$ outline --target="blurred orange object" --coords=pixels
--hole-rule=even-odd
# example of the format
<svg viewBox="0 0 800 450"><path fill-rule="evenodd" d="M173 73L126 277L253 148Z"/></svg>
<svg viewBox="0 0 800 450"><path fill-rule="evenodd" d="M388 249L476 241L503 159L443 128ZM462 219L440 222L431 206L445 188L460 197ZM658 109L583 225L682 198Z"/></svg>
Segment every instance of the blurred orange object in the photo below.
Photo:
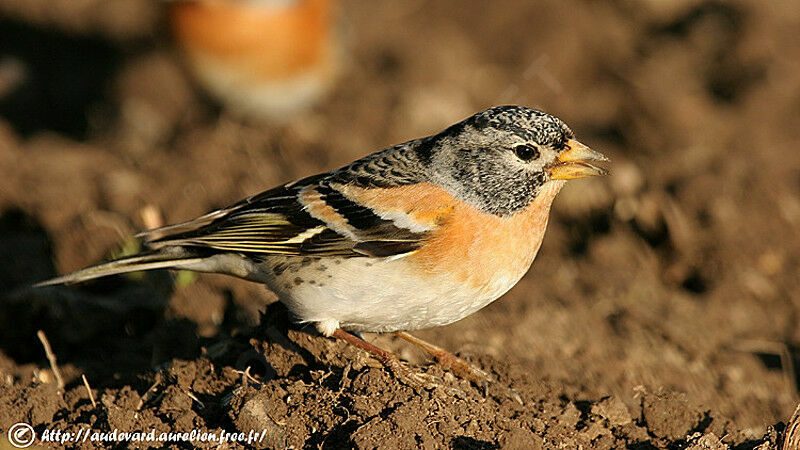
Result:
<svg viewBox="0 0 800 450"><path fill-rule="evenodd" d="M186 56L189 66L200 83L223 103L247 115L275 120L286 119L293 114L308 109L332 86L338 70L341 48L336 22L336 0L178 0L171 3L169 13L171 26L175 37Z"/></svg>

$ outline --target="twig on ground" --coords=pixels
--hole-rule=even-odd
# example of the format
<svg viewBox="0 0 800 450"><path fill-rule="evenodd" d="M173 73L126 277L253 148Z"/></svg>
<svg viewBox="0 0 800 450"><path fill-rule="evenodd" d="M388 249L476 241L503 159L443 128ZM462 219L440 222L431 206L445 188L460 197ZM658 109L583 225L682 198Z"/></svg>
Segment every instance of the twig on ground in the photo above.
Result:
<svg viewBox="0 0 800 450"><path fill-rule="evenodd" d="M90 400L94 408L98 407L97 406L95 399L92 392L91 388L85 375L86 374L82 374L81 376L84 384L86 388Z"/></svg>
<svg viewBox="0 0 800 450"><path fill-rule="evenodd" d="M59 369L57 365L56 357L45 334L42 330L37 330L37 336L41 342L44 348L46 356L49 362L51 368L56 378L58 390L63 395L65 385Z"/></svg>
<svg viewBox="0 0 800 450"><path fill-rule="evenodd" d="M155 381L142 396L136 407L136 411L139 411L150 398L158 386L162 381L161 371L156 372Z"/></svg>
<svg viewBox="0 0 800 450"><path fill-rule="evenodd" d="M249 385L248 380L252 378L249 372L250 370L250 366L248 365L243 373L242 380L242 384L245 388L249 387Z"/></svg>
<svg viewBox="0 0 800 450"><path fill-rule="evenodd" d="M259 387L265 384L253 377L250 373L251 366L248 365L244 371L238 370L233 371L241 375L242 375L242 387L249 387L249 381L251 381L259 386Z"/></svg>
<svg viewBox="0 0 800 450"><path fill-rule="evenodd" d="M185 394L191 399L193 400L199 404L201 408L205 408L205 406L203 402L198 399L195 395L188 390L184 390Z"/></svg>

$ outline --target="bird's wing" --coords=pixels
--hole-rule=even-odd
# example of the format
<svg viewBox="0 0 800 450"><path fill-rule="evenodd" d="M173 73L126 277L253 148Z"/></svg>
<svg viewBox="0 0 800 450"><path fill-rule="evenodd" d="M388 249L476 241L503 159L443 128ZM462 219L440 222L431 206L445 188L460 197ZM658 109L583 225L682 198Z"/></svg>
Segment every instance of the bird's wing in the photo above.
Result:
<svg viewBox="0 0 800 450"><path fill-rule="evenodd" d="M148 246L155 249L170 246L184 246L251 254L273 254L306 256L383 257L406 254L419 248L428 235L429 230L411 226L392 217L383 217L370 207L353 200L344 194L344 186L331 177L323 174L270 190L248 198L227 208L215 211L191 221L146 232L139 235Z"/></svg>

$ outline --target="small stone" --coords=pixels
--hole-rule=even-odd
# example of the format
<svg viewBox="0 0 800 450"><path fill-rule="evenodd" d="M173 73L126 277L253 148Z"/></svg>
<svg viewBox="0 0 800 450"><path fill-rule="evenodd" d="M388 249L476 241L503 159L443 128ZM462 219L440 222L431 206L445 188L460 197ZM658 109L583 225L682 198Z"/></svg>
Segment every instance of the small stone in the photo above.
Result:
<svg viewBox="0 0 800 450"><path fill-rule="evenodd" d="M729 450L729 446L721 442L719 438L714 433L708 433L704 435L700 435L700 433L696 433L688 439L690 445L686 450Z"/></svg>
<svg viewBox="0 0 800 450"><path fill-rule="evenodd" d="M267 413L267 404L269 400L266 396L260 395L256 395L245 401L234 421L238 430L247 435L252 431L259 436L259 441L252 444L257 448L286 448L286 434L283 428L273 421ZM261 435L264 439L260 439Z"/></svg>
<svg viewBox="0 0 800 450"><path fill-rule="evenodd" d="M602 417L608 421L611 426L620 426L628 424L632 422L632 418L626 405L618 398L612 396L604 399L592 406L592 413Z"/></svg>
<svg viewBox="0 0 800 450"><path fill-rule="evenodd" d="M702 413L692 406L685 395L672 392L654 394L645 394L642 404L643 414L648 430L655 435L673 440L683 439L693 429L700 423Z"/></svg>
<svg viewBox="0 0 800 450"><path fill-rule="evenodd" d="M569 428L575 428L577 425L581 417L581 413L571 401L564 409L559 419L559 421Z"/></svg>
<svg viewBox="0 0 800 450"><path fill-rule="evenodd" d="M504 449L526 449L535 450L544 449L544 441L542 437L529 430L522 428L513 428L507 433L501 436L500 441L500 447Z"/></svg>

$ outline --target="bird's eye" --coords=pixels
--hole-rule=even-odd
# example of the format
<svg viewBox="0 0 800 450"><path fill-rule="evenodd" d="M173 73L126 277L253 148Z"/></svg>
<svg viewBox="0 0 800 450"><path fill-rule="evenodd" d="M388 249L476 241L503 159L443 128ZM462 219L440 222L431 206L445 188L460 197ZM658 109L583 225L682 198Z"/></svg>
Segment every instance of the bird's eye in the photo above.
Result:
<svg viewBox="0 0 800 450"><path fill-rule="evenodd" d="M538 150L534 147L527 145L520 145L515 147L514 148L514 153L520 160L524 161L528 161L539 158L540 154Z"/></svg>

